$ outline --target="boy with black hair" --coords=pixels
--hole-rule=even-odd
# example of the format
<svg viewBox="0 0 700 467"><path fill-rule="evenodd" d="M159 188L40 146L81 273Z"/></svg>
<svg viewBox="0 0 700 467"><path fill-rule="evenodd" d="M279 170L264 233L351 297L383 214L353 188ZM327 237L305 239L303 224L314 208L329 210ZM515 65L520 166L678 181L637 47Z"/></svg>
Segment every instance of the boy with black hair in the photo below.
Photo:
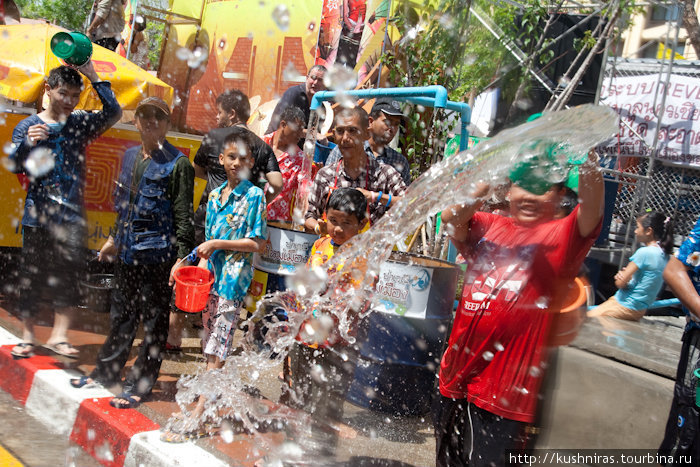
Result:
<svg viewBox="0 0 700 467"><path fill-rule="evenodd" d="M45 346L59 355L75 358L79 352L68 342L67 331L70 325L72 310L80 304L81 300L78 284L85 266L86 236L83 201L85 180L85 152L87 145L119 120L122 111L108 81L100 81L91 61L76 69L64 65L50 70L45 86L48 108L21 121L15 128L12 135L13 151L9 156L15 172L28 174L30 182L27 191L22 223L23 245L19 269L21 284L19 306L23 329L22 342L12 349L12 354L17 358L32 357L34 348L34 319L43 301L55 308L54 326ZM97 112L75 111L83 89L83 79L80 73L89 79L102 103L102 110ZM47 172L35 161L47 158L51 163Z"/></svg>
<svg viewBox="0 0 700 467"><path fill-rule="evenodd" d="M266 209L263 191L248 180L254 161L252 150L254 141L248 132L238 129L226 137L220 159L228 180L209 194L207 207L205 241L196 248L200 261L198 266L213 271L215 279L206 308L203 312L204 334L202 341L202 349L206 359L206 371L222 368L226 359L232 352L234 335L240 312L244 307L244 300L253 277L252 259L254 253L264 246L267 235ZM200 435L205 421L201 419L205 409L206 398L201 396L189 418L185 420L180 430L164 431L160 438L167 442L182 442Z"/></svg>
<svg viewBox="0 0 700 467"><path fill-rule="evenodd" d="M591 152L579 172L579 203L568 216L555 220L564 192L563 182L555 184L545 174L546 159L536 155L532 160L516 164L509 175L513 183L508 192L511 217L478 211L489 186L481 186L474 195L472 202L449 207L442 212L443 221L456 247L468 261L462 295L440 368L438 397L434 400L433 419L435 426L437 466L472 466L505 465L506 450L525 451L533 446L538 429L534 425L539 394L547 361L548 334L553 312L559 308L587 253L600 232L604 197L604 185L595 154Z"/></svg>
<svg viewBox="0 0 700 467"><path fill-rule="evenodd" d="M343 340L336 329L331 329L327 337L321 342L306 333L304 324L297 339L301 342L290 351L290 365L291 375L285 377L290 393L286 397L292 407L302 409L312 414L315 420L319 420L321 426L314 430L324 454L333 455L337 442L336 430L347 436L354 436L354 431L341 424L345 397L353 378L359 352L356 347ZM321 267L331 259L339 248L362 230L367 222L367 202L365 197L359 190L352 188L338 188L331 195L326 208L326 229L328 233L314 243L307 264L308 269ZM340 282L349 289L355 286L348 269L361 267L358 262L341 270L341 266L334 270L329 270L327 274L342 274L344 280ZM329 420L337 424L331 432L323 428ZM308 323L312 327L326 327L326 323ZM314 316L312 320L322 320L328 317Z"/></svg>
<svg viewBox="0 0 700 467"><path fill-rule="evenodd" d="M203 196L195 214L195 237L198 243L203 242L206 207L208 194L227 180L225 171L221 165L219 159L226 137L233 132L242 130L248 132L253 143L252 152L255 162L251 172L250 180L254 185L263 186L265 180L269 183L270 189L265 193L267 202L271 200L282 190L283 181L279 166L272 148L246 127L246 123L250 116L250 104L247 96L242 92L236 89L228 89L218 96L216 101L217 109L217 120L218 128L213 129L203 138L202 143L195 156L194 161L195 175L207 181L207 185Z"/></svg>

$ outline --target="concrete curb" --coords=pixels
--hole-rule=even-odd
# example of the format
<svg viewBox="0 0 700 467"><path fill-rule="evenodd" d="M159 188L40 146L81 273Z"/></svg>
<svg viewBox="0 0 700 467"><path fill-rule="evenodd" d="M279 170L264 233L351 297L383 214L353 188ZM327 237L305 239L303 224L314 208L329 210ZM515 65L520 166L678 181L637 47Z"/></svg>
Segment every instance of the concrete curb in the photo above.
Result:
<svg viewBox="0 0 700 467"><path fill-rule="evenodd" d="M77 371L63 369L63 363L52 357L39 355L23 359L14 359L10 353L13 346L21 341L17 337L0 327L0 388L26 407L27 412L46 426L51 431L76 443L103 465L110 467L167 466L183 466L200 465L222 467L229 464L191 442L175 444L161 442L159 438L159 425L135 409L115 409L108 404L114 395L102 387L75 389L70 384L70 379L81 375Z"/></svg>

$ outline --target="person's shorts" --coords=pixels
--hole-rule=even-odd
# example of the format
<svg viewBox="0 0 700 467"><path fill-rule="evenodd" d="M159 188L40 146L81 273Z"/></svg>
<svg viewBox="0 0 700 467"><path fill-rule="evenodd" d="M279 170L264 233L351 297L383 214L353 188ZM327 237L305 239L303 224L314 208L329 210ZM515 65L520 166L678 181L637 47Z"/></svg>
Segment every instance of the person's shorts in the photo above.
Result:
<svg viewBox="0 0 700 467"><path fill-rule="evenodd" d="M608 300L587 313L587 317L599 317L603 316L632 321L639 321L645 314L646 310L634 310L623 306L618 302L614 296L611 296Z"/></svg>
<svg viewBox="0 0 700 467"><path fill-rule="evenodd" d="M206 355L213 355L224 361L232 352L234 335L239 317L240 313L244 306L243 300L229 300L211 293L206 307L202 314L204 330L205 334L202 340L203 352Z"/></svg>
<svg viewBox="0 0 700 467"><path fill-rule="evenodd" d="M47 228L41 227L23 227L23 245L19 268L20 276L20 315L27 318L35 317L41 306L48 306L55 308L77 307L82 303L82 297L79 282L85 279L85 262L87 250L85 246L86 232L84 225L64 224Z"/></svg>

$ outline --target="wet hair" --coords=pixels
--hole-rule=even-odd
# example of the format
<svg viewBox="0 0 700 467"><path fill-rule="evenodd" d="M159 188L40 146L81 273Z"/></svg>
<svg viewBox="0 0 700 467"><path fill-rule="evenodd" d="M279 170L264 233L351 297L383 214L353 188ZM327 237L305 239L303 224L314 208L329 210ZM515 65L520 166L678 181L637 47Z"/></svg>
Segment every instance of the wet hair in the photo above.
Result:
<svg viewBox="0 0 700 467"><path fill-rule="evenodd" d="M80 88L83 86L83 82L80 73L76 70L67 66L63 65L50 70L47 80L48 86L52 89L65 85L71 87Z"/></svg>
<svg viewBox="0 0 700 467"><path fill-rule="evenodd" d="M145 30L146 28L146 21L144 17L139 15L140 16L136 16L134 23L134 29L139 32Z"/></svg>
<svg viewBox="0 0 700 467"><path fill-rule="evenodd" d="M364 195L358 190L354 188L337 188L331 195L325 210L334 209L350 215L355 216L361 223L366 217L367 201Z"/></svg>
<svg viewBox="0 0 700 467"><path fill-rule="evenodd" d="M335 120L336 125L339 118L344 117L358 116L360 127L366 129L369 125L369 118L367 113L361 106L357 105L357 106L350 108L343 108L338 112L336 113Z"/></svg>
<svg viewBox="0 0 700 467"><path fill-rule="evenodd" d="M649 211L637 218L639 222L644 229L651 228L654 239L658 241L659 245L667 255L672 253L673 249L673 229L672 220L663 213L656 211Z"/></svg>
<svg viewBox="0 0 700 467"><path fill-rule="evenodd" d="M321 71L325 73L327 72L327 68L325 66L321 65L313 65L309 70L307 74L308 77L312 72L317 70Z"/></svg>
<svg viewBox="0 0 700 467"><path fill-rule="evenodd" d="M225 91L217 97L216 104L221 106L226 112L231 112L233 109L240 121L247 122L250 117L251 109L248 96L238 89L230 89Z"/></svg>
<svg viewBox="0 0 700 467"><path fill-rule="evenodd" d="M301 122L302 126L303 126L306 120L304 113L299 107L294 106L290 106L285 108L280 115L279 122L284 121L288 123L293 122L291 123Z"/></svg>
<svg viewBox="0 0 700 467"><path fill-rule="evenodd" d="M221 148L221 153L223 153L226 147L232 144L239 145L237 144L243 143L247 148L247 156L252 157L255 161L255 157L253 151L255 147L254 140L250 131L245 128L237 127L233 127L231 132L227 135Z"/></svg>
<svg viewBox="0 0 700 467"><path fill-rule="evenodd" d="M570 214L574 209L578 203L578 196L576 192L562 184L557 184L554 186L562 185L560 189L564 190L560 204L560 212L564 217Z"/></svg>

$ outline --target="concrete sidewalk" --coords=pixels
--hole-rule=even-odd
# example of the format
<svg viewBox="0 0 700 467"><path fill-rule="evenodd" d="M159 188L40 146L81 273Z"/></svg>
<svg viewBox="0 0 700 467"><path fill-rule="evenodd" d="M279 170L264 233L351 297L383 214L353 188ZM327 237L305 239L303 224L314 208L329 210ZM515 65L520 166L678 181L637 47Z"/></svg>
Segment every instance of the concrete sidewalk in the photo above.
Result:
<svg viewBox="0 0 700 467"><path fill-rule="evenodd" d="M175 402L176 382L181 375L203 370L198 332L193 326L199 315L188 315L182 352L165 354L161 372L152 395L136 409L114 409L109 404L110 399L120 392L120 387L75 389L68 384L70 379L90 372L94 367L94 361L108 329L108 316L84 311L69 332L70 342L82 352L76 361L60 357L41 347L36 347L34 358L14 359L9 351L19 341L20 322L5 309L0 308L0 388L26 406L27 411L59 436L67 437L104 465L110 466L250 466L267 454L262 446L284 444L284 432L267 432L254 435L235 431L222 436L216 430L211 436L181 444L165 443L159 440L160 429L179 408ZM344 465L362 465L423 466L433 465L434 441L429 417L395 417L373 412L347 403L345 413L346 422L358 431L357 439L339 441L338 460ZM260 377L257 389L262 400L272 404L279 396L281 384L277 377L282 367ZM44 343L50 332L50 313L39 315L37 330L37 340ZM136 355L133 350L127 368L133 364Z"/></svg>
<svg viewBox="0 0 700 467"><path fill-rule="evenodd" d="M69 438L105 466L187 466L191 465L214 466L233 465L250 466L265 455L264 442L277 446L285 442L284 431L270 431L254 435L242 432L215 433L209 437L182 444L163 443L159 439L159 429L179 407L175 404L176 382L181 375L195 373L203 368L198 333L193 326L199 316L188 314L182 353L166 353L154 394L136 409L118 410L109 406L109 401L120 388L74 389L68 379L90 372L107 331L108 316L84 310L70 332L70 341L82 352L76 362L58 357L38 346L36 357L15 360L10 354L11 347L19 341L19 321L0 307L0 388L26 406L27 410L59 436ZM679 354L682 318L652 318L639 323L588 320L571 346L560 348L554 388L545 398L544 428L538 447L556 449L655 449L660 441L673 391L673 375ZM337 465L431 466L434 462L434 443L430 417L396 417L374 412L346 403L345 422L359 432L356 439L340 439ZM277 377L281 367L260 376L255 387L262 401L277 401L282 386ZM39 315L38 340L44 343L50 331L51 314Z"/></svg>

